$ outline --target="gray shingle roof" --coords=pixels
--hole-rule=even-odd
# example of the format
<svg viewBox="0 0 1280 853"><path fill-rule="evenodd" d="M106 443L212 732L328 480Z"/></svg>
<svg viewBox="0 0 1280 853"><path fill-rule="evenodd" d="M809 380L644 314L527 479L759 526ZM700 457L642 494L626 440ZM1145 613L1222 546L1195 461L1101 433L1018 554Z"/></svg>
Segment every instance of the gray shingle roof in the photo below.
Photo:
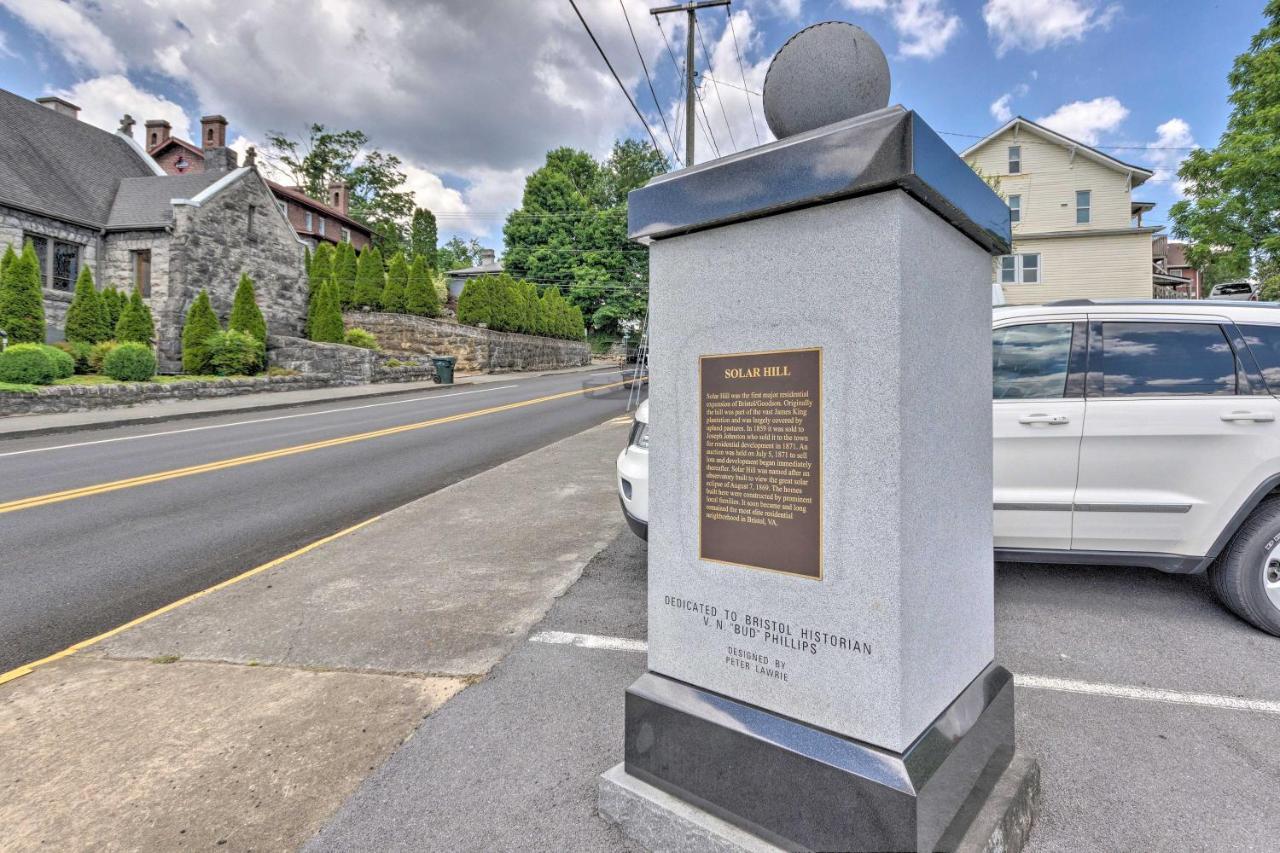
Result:
<svg viewBox="0 0 1280 853"><path fill-rule="evenodd" d="M0 89L0 202L42 213L51 217L100 226L107 223L119 183L124 178L134 178L154 175L151 168L123 138Z"/></svg>
<svg viewBox="0 0 1280 853"><path fill-rule="evenodd" d="M226 172L205 172L204 173L169 176L129 177L121 180L105 226L112 230L160 227L169 224L172 218L172 199L190 199L218 180L227 176Z"/></svg>

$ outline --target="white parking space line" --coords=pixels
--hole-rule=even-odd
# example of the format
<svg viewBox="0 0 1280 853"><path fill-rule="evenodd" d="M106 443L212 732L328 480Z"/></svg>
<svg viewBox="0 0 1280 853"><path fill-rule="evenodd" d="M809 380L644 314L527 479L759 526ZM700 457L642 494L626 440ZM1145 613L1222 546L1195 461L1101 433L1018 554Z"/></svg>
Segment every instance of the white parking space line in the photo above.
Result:
<svg viewBox="0 0 1280 853"><path fill-rule="evenodd" d="M643 640L554 631L548 631L530 635L529 642L559 645L568 645L586 648L601 649L616 651L647 652L647 642Z"/></svg>
<svg viewBox="0 0 1280 853"><path fill-rule="evenodd" d="M516 383L497 387L442 394L431 394L403 400L398 400L336 408L313 412L309 412L240 421L231 423L209 425L164 431L132 436L127 436L1 453L0 458L28 454L150 438L278 421L351 411L440 399L457 396L485 393L517 387Z"/></svg>
<svg viewBox="0 0 1280 853"><path fill-rule="evenodd" d="M1280 716L1280 701L1241 698L1219 694L1196 693L1031 675L1014 674L1015 685L1022 688L1108 697L1128 700L1203 707L1220 710L1253 712ZM615 637L555 631L546 631L529 636L530 642L629 652L646 652L648 647L646 641Z"/></svg>

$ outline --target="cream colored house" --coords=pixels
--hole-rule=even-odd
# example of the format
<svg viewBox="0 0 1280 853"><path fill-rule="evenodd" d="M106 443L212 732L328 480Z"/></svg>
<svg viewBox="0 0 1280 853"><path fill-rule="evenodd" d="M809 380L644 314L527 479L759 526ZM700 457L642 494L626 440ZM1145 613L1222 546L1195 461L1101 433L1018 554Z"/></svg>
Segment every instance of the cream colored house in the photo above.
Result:
<svg viewBox="0 0 1280 853"><path fill-rule="evenodd" d="M995 259L994 280L1002 285L1008 304L1031 304L1071 298L1152 298L1152 235L1162 227L1143 227L1140 218L1153 204L1133 201L1132 190L1153 176L1152 171L1119 160L1019 116L962 153L962 157L1000 192L1010 207L1014 242L1012 254Z"/></svg>

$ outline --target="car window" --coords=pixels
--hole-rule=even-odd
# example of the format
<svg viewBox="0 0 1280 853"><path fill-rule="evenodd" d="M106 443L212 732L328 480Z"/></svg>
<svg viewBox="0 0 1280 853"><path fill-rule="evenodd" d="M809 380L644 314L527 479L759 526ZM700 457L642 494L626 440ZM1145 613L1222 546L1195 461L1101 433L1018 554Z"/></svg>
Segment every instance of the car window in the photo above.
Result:
<svg viewBox="0 0 1280 853"><path fill-rule="evenodd" d="M1215 292L1220 295L1229 294L1248 294L1252 293L1252 286L1246 283L1238 283L1236 284L1229 284L1219 285L1215 288Z"/></svg>
<svg viewBox="0 0 1280 853"><path fill-rule="evenodd" d="M1228 395L1237 393L1237 376L1234 353L1222 329L1217 324L1103 322L1101 338L1101 394L1105 397L1210 395ZM1090 372L1095 371L1091 356Z"/></svg>
<svg viewBox="0 0 1280 853"><path fill-rule="evenodd" d="M1252 325L1239 325L1248 347L1261 369L1263 379L1272 394L1280 394L1280 326Z"/></svg>
<svg viewBox="0 0 1280 853"><path fill-rule="evenodd" d="M1063 397L1067 378L1072 336L1072 322L1061 322L1008 326L993 330L993 399L1001 400Z"/></svg>

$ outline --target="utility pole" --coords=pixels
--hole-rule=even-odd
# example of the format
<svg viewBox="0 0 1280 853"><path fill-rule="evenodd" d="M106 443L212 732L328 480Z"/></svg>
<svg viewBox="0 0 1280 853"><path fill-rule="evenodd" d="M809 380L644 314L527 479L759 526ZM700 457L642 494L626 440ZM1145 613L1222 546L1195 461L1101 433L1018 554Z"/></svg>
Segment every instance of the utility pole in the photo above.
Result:
<svg viewBox="0 0 1280 853"><path fill-rule="evenodd" d="M695 41L696 13L698 9L730 5L732 0L699 0L699 2L691 2L651 9L651 14L655 16L682 11L687 13L687 35L685 81L686 99L685 167L694 165L695 149L695 141L696 101L694 80L695 76Z"/></svg>

